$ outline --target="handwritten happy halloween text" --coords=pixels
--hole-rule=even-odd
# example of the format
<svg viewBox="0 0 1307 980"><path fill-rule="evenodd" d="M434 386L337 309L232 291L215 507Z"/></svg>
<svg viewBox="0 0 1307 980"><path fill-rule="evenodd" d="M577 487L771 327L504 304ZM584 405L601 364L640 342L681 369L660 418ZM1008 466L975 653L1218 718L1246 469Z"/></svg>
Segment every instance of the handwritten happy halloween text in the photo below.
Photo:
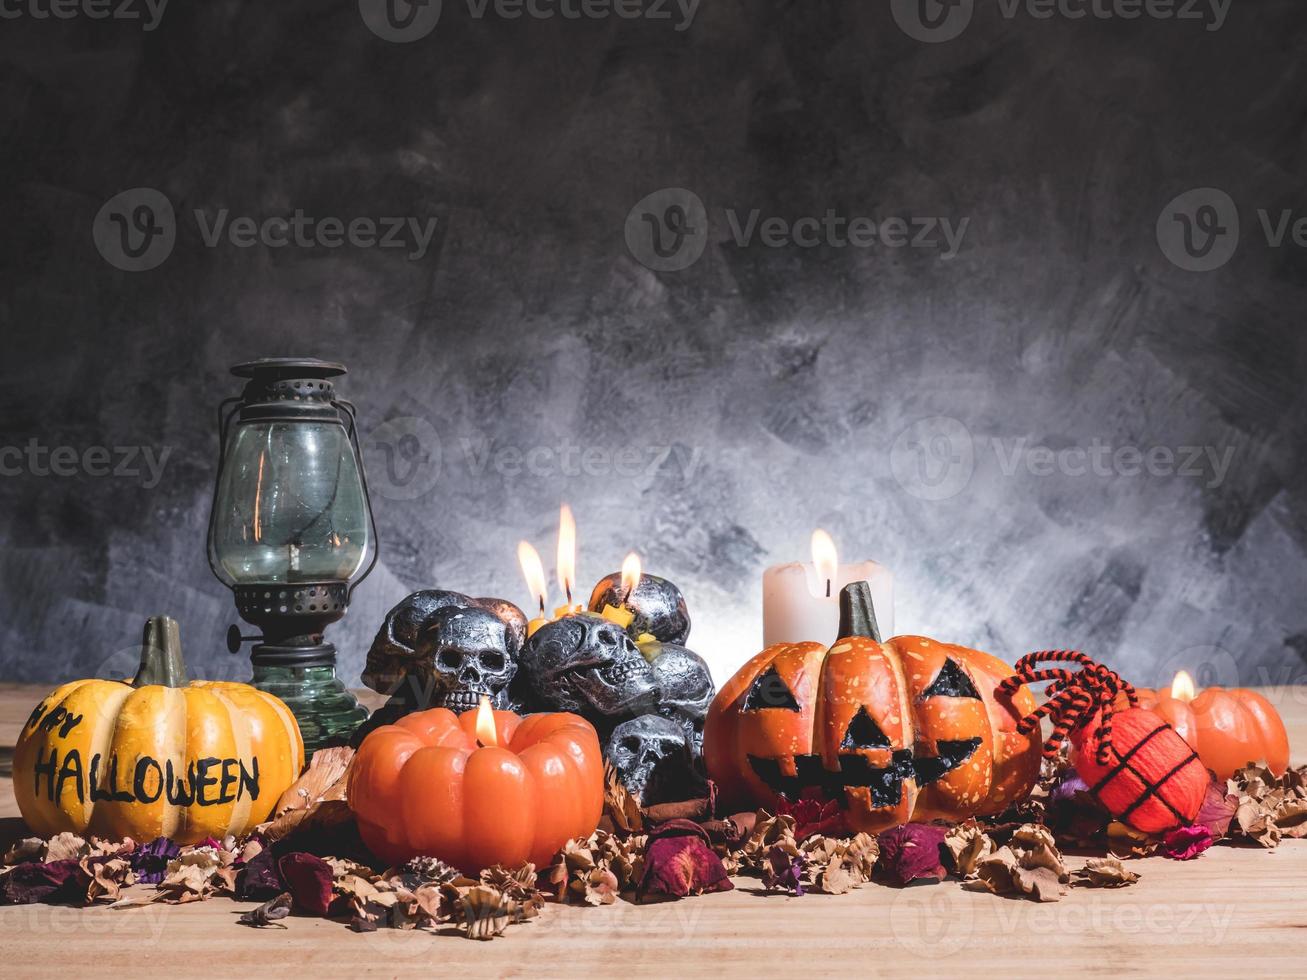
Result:
<svg viewBox="0 0 1307 980"><path fill-rule="evenodd" d="M61 760L58 748L51 748L48 756L39 756L34 766L34 794L42 796L43 783L46 798L51 801L62 798L66 783L71 781L79 803L107 801L150 804L163 797L170 805L203 807L237 802L247 795L252 801L259 798L259 759L254 755L248 769L244 759L208 757L190 760L183 772L179 772L171 759L162 762L149 756L138 756L130 777L130 787L125 773L120 788L118 754L111 754L102 769L100 752L91 756L88 768L84 766L80 749L66 751ZM58 729L58 738L65 738L83 721L83 716L71 713L61 706L45 714L43 704L32 715L27 726L48 733Z"/></svg>

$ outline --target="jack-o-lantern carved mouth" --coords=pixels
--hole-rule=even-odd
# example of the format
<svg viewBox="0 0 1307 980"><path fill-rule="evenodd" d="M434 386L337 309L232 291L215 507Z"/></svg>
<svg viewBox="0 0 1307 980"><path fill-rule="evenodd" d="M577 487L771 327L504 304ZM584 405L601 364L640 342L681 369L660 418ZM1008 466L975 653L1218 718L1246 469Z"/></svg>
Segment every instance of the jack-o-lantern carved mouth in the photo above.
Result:
<svg viewBox="0 0 1307 980"><path fill-rule="evenodd" d="M897 806L902 798L902 782L912 778L919 788L937 781L966 762L983 743L981 738L938 741L936 756L916 756L908 749L893 750L889 766L873 767L865 755L857 753L840 753L840 771L827 771L819 755L793 755L795 775L782 773L780 758L765 758L749 755L749 763L755 775L774 792L791 800L798 800L805 790L818 789L828 798L839 799L850 788L867 788L873 809Z"/></svg>

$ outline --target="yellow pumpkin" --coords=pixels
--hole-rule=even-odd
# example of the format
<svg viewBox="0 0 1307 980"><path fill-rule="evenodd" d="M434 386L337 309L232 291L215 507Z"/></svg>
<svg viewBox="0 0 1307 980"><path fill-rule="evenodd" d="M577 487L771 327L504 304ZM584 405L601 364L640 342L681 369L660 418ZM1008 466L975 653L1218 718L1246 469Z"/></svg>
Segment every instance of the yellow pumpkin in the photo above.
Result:
<svg viewBox="0 0 1307 980"><path fill-rule="evenodd" d="M279 698L236 682L187 681L176 621L159 616L146 623L140 670L131 682L88 678L59 686L36 707L21 731L13 757L14 792L24 820L34 832L45 837L66 831L112 839L168 837L182 844L246 832L268 818L278 798L299 775L304 763L304 746L295 718Z"/></svg>

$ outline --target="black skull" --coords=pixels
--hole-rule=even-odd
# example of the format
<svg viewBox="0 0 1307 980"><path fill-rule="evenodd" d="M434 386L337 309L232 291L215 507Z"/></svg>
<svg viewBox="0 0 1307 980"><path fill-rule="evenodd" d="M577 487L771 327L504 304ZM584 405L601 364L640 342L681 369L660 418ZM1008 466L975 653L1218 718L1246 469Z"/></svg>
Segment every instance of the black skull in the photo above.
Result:
<svg viewBox="0 0 1307 980"><path fill-rule="evenodd" d="M625 787L639 799L642 805L649 806L657 803L690 798L701 782L691 763L691 750L682 727L675 721L653 714L645 714L618 725L610 736L605 753Z"/></svg>
<svg viewBox="0 0 1307 980"><path fill-rule="evenodd" d="M651 659L651 665L660 694L657 713L681 723L690 740L696 758L701 752L703 723L715 693L715 687L706 662L697 654L682 646L668 643L660 645L660 651Z"/></svg>
<svg viewBox="0 0 1307 980"><path fill-rule="evenodd" d="M635 615L627 631L635 638L647 632L661 642L682 644L687 641L690 630L690 620L686 603L678 587L669 581L653 575L642 575L636 587L629 592L622 586L620 573L613 573L600 580L591 594L589 609L600 614L606 604L616 608L625 607Z"/></svg>
<svg viewBox="0 0 1307 980"><path fill-rule="evenodd" d="M430 694L424 699L429 705L461 712L476 708L482 696L488 697L496 708L506 708L508 687L517 670L517 665L508 652L507 628L501 619L484 609L450 606L438 610L425 624L418 638L416 649L422 662L429 665L425 678L430 684Z"/></svg>
<svg viewBox="0 0 1307 980"><path fill-rule="evenodd" d="M630 637L618 625L593 615L571 615L541 626L528 641L520 657L528 702L535 708L577 712L602 728L653 708L659 699L652 669Z"/></svg>
<svg viewBox="0 0 1307 980"><path fill-rule="evenodd" d="M423 590L409 595L388 613L369 650L362 678L366 685L380 693L390 695L409 685L404 680L413 674L420 687L431 674L431 665L419 649L419 638L434 616L444 609L454 607L481 609L495 615L503 623L505 653L511 659L516 657L525 639L526 619L521 610L503 599L479 599L446 590Z"/></svg>

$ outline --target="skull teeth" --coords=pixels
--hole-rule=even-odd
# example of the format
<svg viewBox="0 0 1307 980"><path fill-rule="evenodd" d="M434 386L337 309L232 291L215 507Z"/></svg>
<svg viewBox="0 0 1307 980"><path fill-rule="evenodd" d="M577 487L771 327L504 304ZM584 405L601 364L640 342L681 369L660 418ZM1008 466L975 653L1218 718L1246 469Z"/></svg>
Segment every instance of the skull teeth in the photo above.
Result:
<svg viewBox="0 0 1307 980"><path fill-rule="evenodd" d="M610 682L620 682L644 671L644 665L636 661L605 666L600 672L604 679Z"/></svg>
<svg viewBox="0 0 1307 980"><path fill-rule="evenodd" d="M468 689L461 689L446 693L441 700L440 705L457 713L473 709L478 706L482 696L490 696L488 692L481 692Z"/></svg>

